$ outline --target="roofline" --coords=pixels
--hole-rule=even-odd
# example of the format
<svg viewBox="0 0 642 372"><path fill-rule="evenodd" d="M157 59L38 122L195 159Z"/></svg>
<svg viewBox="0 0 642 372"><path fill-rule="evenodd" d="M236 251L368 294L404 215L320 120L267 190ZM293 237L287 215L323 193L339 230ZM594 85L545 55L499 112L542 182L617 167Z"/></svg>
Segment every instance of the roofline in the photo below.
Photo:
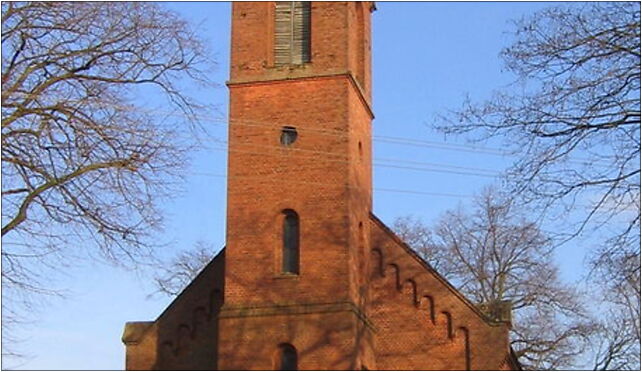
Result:
<svg viewBox="0 0 642 372"><path fill-rule="evenodd" d="M371 219L376 223L396 242L401 246L414 258L430 272L452 292L456 296L463 302L486 323L492 326L499 326L506 325L506 322L494 321L484 314L478 307L462 294L445 278L438 272L427 262L422 258L406 243L400 238L376 216L371 211L370 213Z"/></svg>
<svg viewBox="0 0 642 372"><path fill-rule="evenodd" d="M198 279L207 269L209 267L222 255L224 254L226 246L224 246L210 261L208 264L204 266L201 270L180 293L175 296L175 297L165 309L153 322L158 322L174 305L178 300Z"/></svg>
<svg viewBox="0 0 642 372"><path fill-rule="evenodd" d="M510 350L510 352L508 358L509 361L512 366L516 370L520 371L524 370L514 350L511 345Z"/></svg>
<svg viewBox="0 0 642 372"><path fill-rule="evenodd" d="M176 302L187 289L191 287L194 282L205 272L207 268L214 263L218 257L225 253L225 245L210 261L207 265L204 266L201 270L190 282L180 293L176 295L170 303L156 319L152 321L142 321L139 323L150 323L150 326L145 329L140 335L140 338L144 337L152 327L152 325L157 323L169 310L169 309L173 307Z"/></svg>

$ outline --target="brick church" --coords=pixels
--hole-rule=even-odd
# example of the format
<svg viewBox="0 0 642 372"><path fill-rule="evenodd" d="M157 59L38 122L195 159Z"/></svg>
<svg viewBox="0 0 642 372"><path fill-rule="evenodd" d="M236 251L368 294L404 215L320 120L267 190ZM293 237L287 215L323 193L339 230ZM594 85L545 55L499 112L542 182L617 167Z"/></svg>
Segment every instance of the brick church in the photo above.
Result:
<svg viewBox="0 0 642 372"><path fill-rule="evenodd" d="M510 318L503 314L489 315L467 299L419 257L372 213L372 182L371 19L374 3L366 2L234 2L232 14L229 125L229 148L226 246L155 321L126 323L123 340L126 346L126 368L132 370L296 370L479 370L520 369L509 347Z"/></svg>

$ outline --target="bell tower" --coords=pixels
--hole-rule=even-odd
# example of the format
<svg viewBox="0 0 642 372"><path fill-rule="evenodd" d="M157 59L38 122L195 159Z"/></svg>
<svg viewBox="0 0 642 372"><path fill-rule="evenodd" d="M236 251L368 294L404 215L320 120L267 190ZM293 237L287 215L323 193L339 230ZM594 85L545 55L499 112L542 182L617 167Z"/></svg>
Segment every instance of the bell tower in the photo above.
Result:
<svg viewBox="0 0 642 372"><path fill-rule="evenodd" d="M228 191L224 305L219 316L219 369L348 369L375 368L372 352L372 331L367 312L367 278L369 271L366 253L370 237L368 220L372 204L371 98L370 15L375 5L370 2L234 2L233 7L230 79Z"/></svg>

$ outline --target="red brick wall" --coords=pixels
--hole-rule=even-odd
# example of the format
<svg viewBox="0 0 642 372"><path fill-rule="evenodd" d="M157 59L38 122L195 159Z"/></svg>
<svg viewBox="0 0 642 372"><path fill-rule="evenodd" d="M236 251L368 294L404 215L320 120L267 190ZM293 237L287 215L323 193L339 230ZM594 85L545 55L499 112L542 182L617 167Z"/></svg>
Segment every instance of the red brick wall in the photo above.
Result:
<svg viewBox="0 0 642 372"><path fill-rule="evenodd" d="M272 48L273 3L235 3L233 7L232 52L230 92L230 113L228 185L226 302L220 324L222 338L220 353L221 367L234 369L272 368L266 364L280 343L287 342L297 347L306 368L356 368L369 353L369 331L357 315L365 304L366 251L369 227L367 221L371 205L371 114L368 95L354 77L357 70L362 72L361 80L365 82L365 65L358 68L356 56L359 52L361 62L370 58L365 40L361 51L355 49L356 4L347 2L325 3L316 1L312 6L311 63L298 66L273 67ZM294 209L300 217L300 275L281 275L282 213L284 209ZM293 145L286 147L279 145L282 126L294 126L299 136ZM364 27L370 11L360 4ZM354 310L336 310L345 306ZM262 316L248 316L258 311Z"/></svg>
<svg viewBox="0 0 642 372"><path fill-rule="evenodd" d="M220 320L221 327L219 352L220 368L228 370L274 370L276 365L275 357L280 344L289 343L296 347L299 359L298 367L302 370L345 370L356 369L359 364L358 357L358 343L355 337L355 329L359 321L356 314L349 310L349 304L334 304L322 305L299 305L287 307L247 308L224 311Z"/></svg>
<svg viewBox="0 0 642 372"><path fill-rule="evenodd" d="M274 67L273 42L274 2L234 2L232 13L232 39L230 81L254 81L268 79L280 79L299 76L315 76L329 74L352 72L364 88L366 99L370 101L370 88L371 72L370 51L371 47L370 24L371 2L356 3L352 2L312 2L311 23L311 63L298 66L290 66ZM361 12L363 19L363 41L360 53L357 49L359 38L357 12ZM363 77L359 72L363 71Z"/></svg>
<svg viewBox="0 0 642 372"><path fill-rule="evenodd" d="M341 301L358 298L360 275L356 270L363 255L364 239L357 234L359 222L364 228L363 236L368 237L367 217L371 207L371 147L369 91L364 93L351 72L359 70L369 74L370 4L312 2L311 64L274 68L272 54L274 2L242 2L233 5L230 101L227 238L229 261L227 296L228 303L274 303L306 301ZM301 275L295 278L280 275L281 247L281 211L288 208L295 210L301 219ZM295 144L287 148L279 145L280 130L286 125L296 127L299 135ZM361 13L364 41L359 53L355 48L356 11ZM349 285L333 281L318 289L318 282L337 277L350 278Z"/></svg>
<svg viewBox="0 0 642 372"><path fill-rule="evenodd" d="M122 340L126 347L125 370L149 370L154 368L156 364L157 354L157 324L152 321L148 322L127 322L125 328Z"/></svg>
<svg viewBox="0 0 642 372"><path fill-rule="evenodd" d="M218 314L223 302L225 262L225 251L221 251L192 282L144 332L137 332L128 337L123 337L126 347L126 370L180 370L217 369L218 327ZM129 324L124 332L128 335Z"/></svg>
<svg viewBox="0 0 642 372"><path fill-rule="evenodd" d="M312 63L274 68L272 51L274 2L233 4L230 98L227 231L225 258L217 259L193 282L155 322L128 326L126 331L127 369L215 369L240 370L276 368L278 345L286 343L296 346L300 369L495 369L506 366L508 350L507 325L487 323L479 312L437 274L433 272L372 215L372 122L370 71L370 3L338 2L312 2ZM300 274L281 274L282 223L284 209L294 209L300 217ZM289 147L279 143L282 126L294 126L299 138Z"/></svg>
<svg viewBox="0 0 642 372"><path fill-rule="evenodd" d="M459 294L447 282L409 251L376 217L372 216L371 222L372 236L372 271L370 287L372 302L368 315L376 328L375 350L377 369L401 369L460 370L464 369L485 370L499 369L509 354L508 335L508 324L488 322L479 311Z"/></svg>

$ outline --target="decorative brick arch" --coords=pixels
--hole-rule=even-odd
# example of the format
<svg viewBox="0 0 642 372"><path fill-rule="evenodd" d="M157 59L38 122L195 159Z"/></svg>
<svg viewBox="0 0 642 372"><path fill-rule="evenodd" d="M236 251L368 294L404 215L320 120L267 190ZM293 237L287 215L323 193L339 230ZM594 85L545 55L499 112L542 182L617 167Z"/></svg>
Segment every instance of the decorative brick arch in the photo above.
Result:
<svg viewBox="0 0 642 372"><path fill-rule="evenodd" d="M385 275L384 270L384 259L382 251L378 248L375 248L371 250L371 260L373 263L372 267L372 271L373 275L380 277L382 277Z"/></svg>

